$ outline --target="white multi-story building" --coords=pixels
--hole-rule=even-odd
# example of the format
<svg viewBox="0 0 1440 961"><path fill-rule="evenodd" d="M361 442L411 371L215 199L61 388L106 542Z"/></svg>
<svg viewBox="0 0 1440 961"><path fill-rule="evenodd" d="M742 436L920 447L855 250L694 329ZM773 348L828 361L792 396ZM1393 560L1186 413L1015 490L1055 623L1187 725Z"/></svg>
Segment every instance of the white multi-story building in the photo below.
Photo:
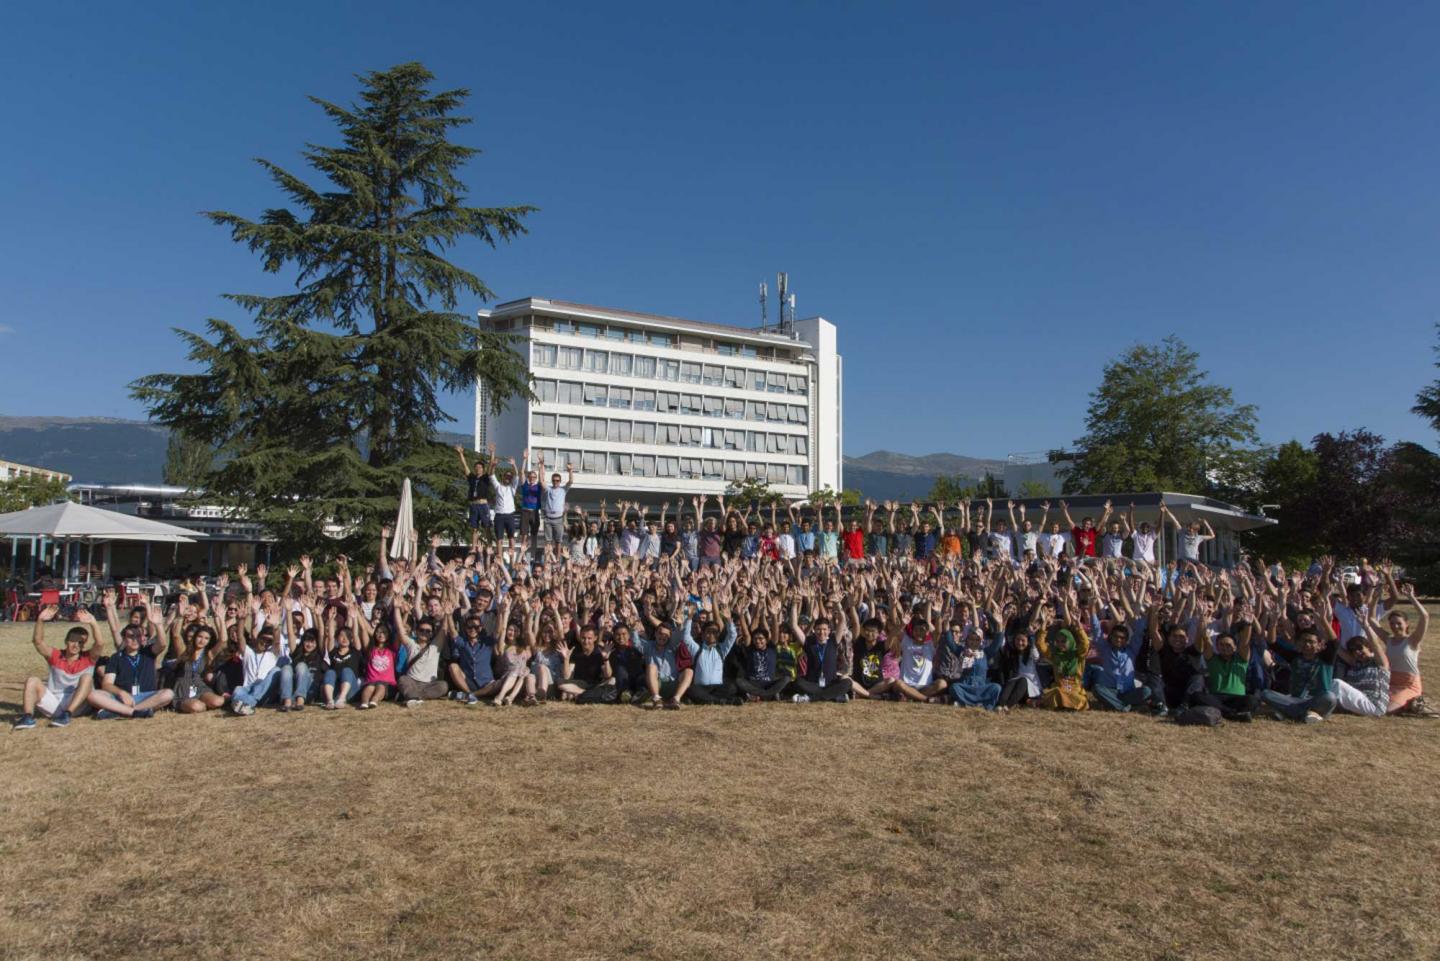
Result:
<svg viewBox="0 0 1440 961"><path fill-rule="evenodd" d="M493 442L500 456L543 455L547 470L575 465L577 494L588 500L630 498L651 502L722 490L748 478L764 478L773 490L795 498L823 488L842 489L842 370L835 325L819 316L764 328L745 328L529 297L479 312L480 324L516 336L516 346L528 358L537 400L512 399L504 413L491 416L485 409L483 384L477 386L475 444L478 450Z"/></svg>

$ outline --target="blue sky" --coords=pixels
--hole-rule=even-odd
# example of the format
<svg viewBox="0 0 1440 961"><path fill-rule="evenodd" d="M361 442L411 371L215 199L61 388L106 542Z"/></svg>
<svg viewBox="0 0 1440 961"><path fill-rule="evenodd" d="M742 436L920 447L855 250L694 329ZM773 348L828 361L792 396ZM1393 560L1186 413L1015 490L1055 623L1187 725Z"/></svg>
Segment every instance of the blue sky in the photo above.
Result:
<svg viewBox="0 0 1440 961"><path fill-rule="evenodd" d="M277 281L196 212L217 207L251 215L280 200L251 158L263 156L298 170L301 145L334 138L307 94L348 100L355 73L419 58L448 86L473 90L466 141L486 150L467 173L474 203L535 203L530 235L497 252L471 245L455 253L504 299L547 296L722 322L755 323L757 282L789 270L802 315L821 313L838 323L846 361L846 453L887 449L994 456L1066 445L1082 432L1087 399L1106 361L1132 343L1178 333L1241 401L1259 405L1261 436L1271 442L1360 426L1434 446L1435 434L1408 410L1433 368L1440 300L1440 194L1433 186L1440 141L1440 75L1433 68L1440 7L1420 4L559 4L52 4L14 6L7 12L6 147L0 154L0 355L6 359L0 414L144 416L125 390L133 376L183 365L175 326L199 329L210 315L241 319L220 292L274 290ZM460 429L469 429L468 398L453 399Z"/></svg>

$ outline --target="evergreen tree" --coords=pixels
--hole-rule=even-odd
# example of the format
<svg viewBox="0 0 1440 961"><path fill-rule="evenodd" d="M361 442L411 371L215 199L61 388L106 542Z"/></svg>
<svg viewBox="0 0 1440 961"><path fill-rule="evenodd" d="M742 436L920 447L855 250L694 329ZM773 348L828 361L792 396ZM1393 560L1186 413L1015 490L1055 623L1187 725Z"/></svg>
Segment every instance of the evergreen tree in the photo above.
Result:
<svg viewBox="0 0 1440 961"><path fill-rule="evenodd" d="M1253 476L1256 459L1255 407L1235 404L1230 389L1205 382L1208 374L1198 368L1198 355L1173 335L1158 345L1137 345L1105 367L1100 386L1092 393L1087 415L1087 434L1076 442L1080 452L1074 465L1065 473L1065 493L1159 491L1225 494L1243 485Z"/></svg>
<svg viewBox="0 0 1440 961"><path fill-rule="evenodd" d="M430 92L432 76L421 64L411 63L363 75L358 102L348 107L312 98L340 131L336 146L309 146L302 156L324 183L316 187L270 161L258 161L295 208L268 209L256 220L220 210L206 215L260 257L265 271L294 277L294 291L275 296L226 295L253 316L253 335L226 321L211 319L207 336L180 330L199 372L145 376L131 385L154 419L215 450L216 463L202 480L212 499L235 504L269 527L285 546L315 548L331 538L354 542L374 535L394 510L403 477L415 482L416 525L428 532L459 524L460 481L451 450L435 439L435 425L448 420L439 400L445 390L469 390L477 377L484 378L493 411L528 389L527 365L506 336L479 330L457 306L490 299L483 280L443 256L457 242L475 238L492 246L522 233L528 206L485 208L467 206L459 171L478 151L448 139L468 118L455 115L468 91Z"/></svg>
<svg viewBox="0 0 1440 961"><path fill-rule="evenodd" d="M1422 390L1417 396L1417 402L1411 411L1426 418L1435 430L1440 432L1440 377ZM1435 353L1440 357L1440 346L1436 346ZM1436 361L1435 367L1440 368L1440 360ZM1440 331L1440 324L1437 324L1437 331Z"/></svg>
<svg viewBox="0 0 1440 961"><path fill-rule="evenodd" d="M196 489L203 486L214 466L214 451L209 444L189 436L182 429L171 430L167 443L166 460L163 470L163 479L166 484Z"/></svg>

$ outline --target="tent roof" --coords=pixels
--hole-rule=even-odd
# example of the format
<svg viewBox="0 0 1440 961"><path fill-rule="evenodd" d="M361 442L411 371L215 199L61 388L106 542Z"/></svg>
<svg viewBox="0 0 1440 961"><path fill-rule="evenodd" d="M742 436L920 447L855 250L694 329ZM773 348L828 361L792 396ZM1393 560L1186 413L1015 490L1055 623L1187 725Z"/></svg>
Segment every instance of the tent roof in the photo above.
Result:
<svg viewBox="0 0 1440 961"><path fill-rule="evenodd" d="M60 539L68 538L101 541L112 540L166 542L194 542L191 532L184 528L113 511L101 509L68 501L0 515L0 536L42 536Z"/></svg>

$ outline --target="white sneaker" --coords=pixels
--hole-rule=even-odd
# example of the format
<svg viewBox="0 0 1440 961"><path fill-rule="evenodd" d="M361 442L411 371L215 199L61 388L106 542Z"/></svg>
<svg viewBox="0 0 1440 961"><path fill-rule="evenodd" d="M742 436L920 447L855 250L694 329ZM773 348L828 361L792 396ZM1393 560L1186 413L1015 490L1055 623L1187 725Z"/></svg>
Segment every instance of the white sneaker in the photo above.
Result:
<svg viewBox="0 0 1440 961"><path fill-rule="evenodd" d="M1321 723L1325 720L1321 715L1313 711L1308 711L1305 720L1305 724L1314 724Z"/></svg>
<svg viewBox="0 0 1440 961"><path fill-rule="evenodd" d="M420 699L411 698L413 699L407 699L404 703L405 708L413 708L421 705L424 702Z"/></svg>

